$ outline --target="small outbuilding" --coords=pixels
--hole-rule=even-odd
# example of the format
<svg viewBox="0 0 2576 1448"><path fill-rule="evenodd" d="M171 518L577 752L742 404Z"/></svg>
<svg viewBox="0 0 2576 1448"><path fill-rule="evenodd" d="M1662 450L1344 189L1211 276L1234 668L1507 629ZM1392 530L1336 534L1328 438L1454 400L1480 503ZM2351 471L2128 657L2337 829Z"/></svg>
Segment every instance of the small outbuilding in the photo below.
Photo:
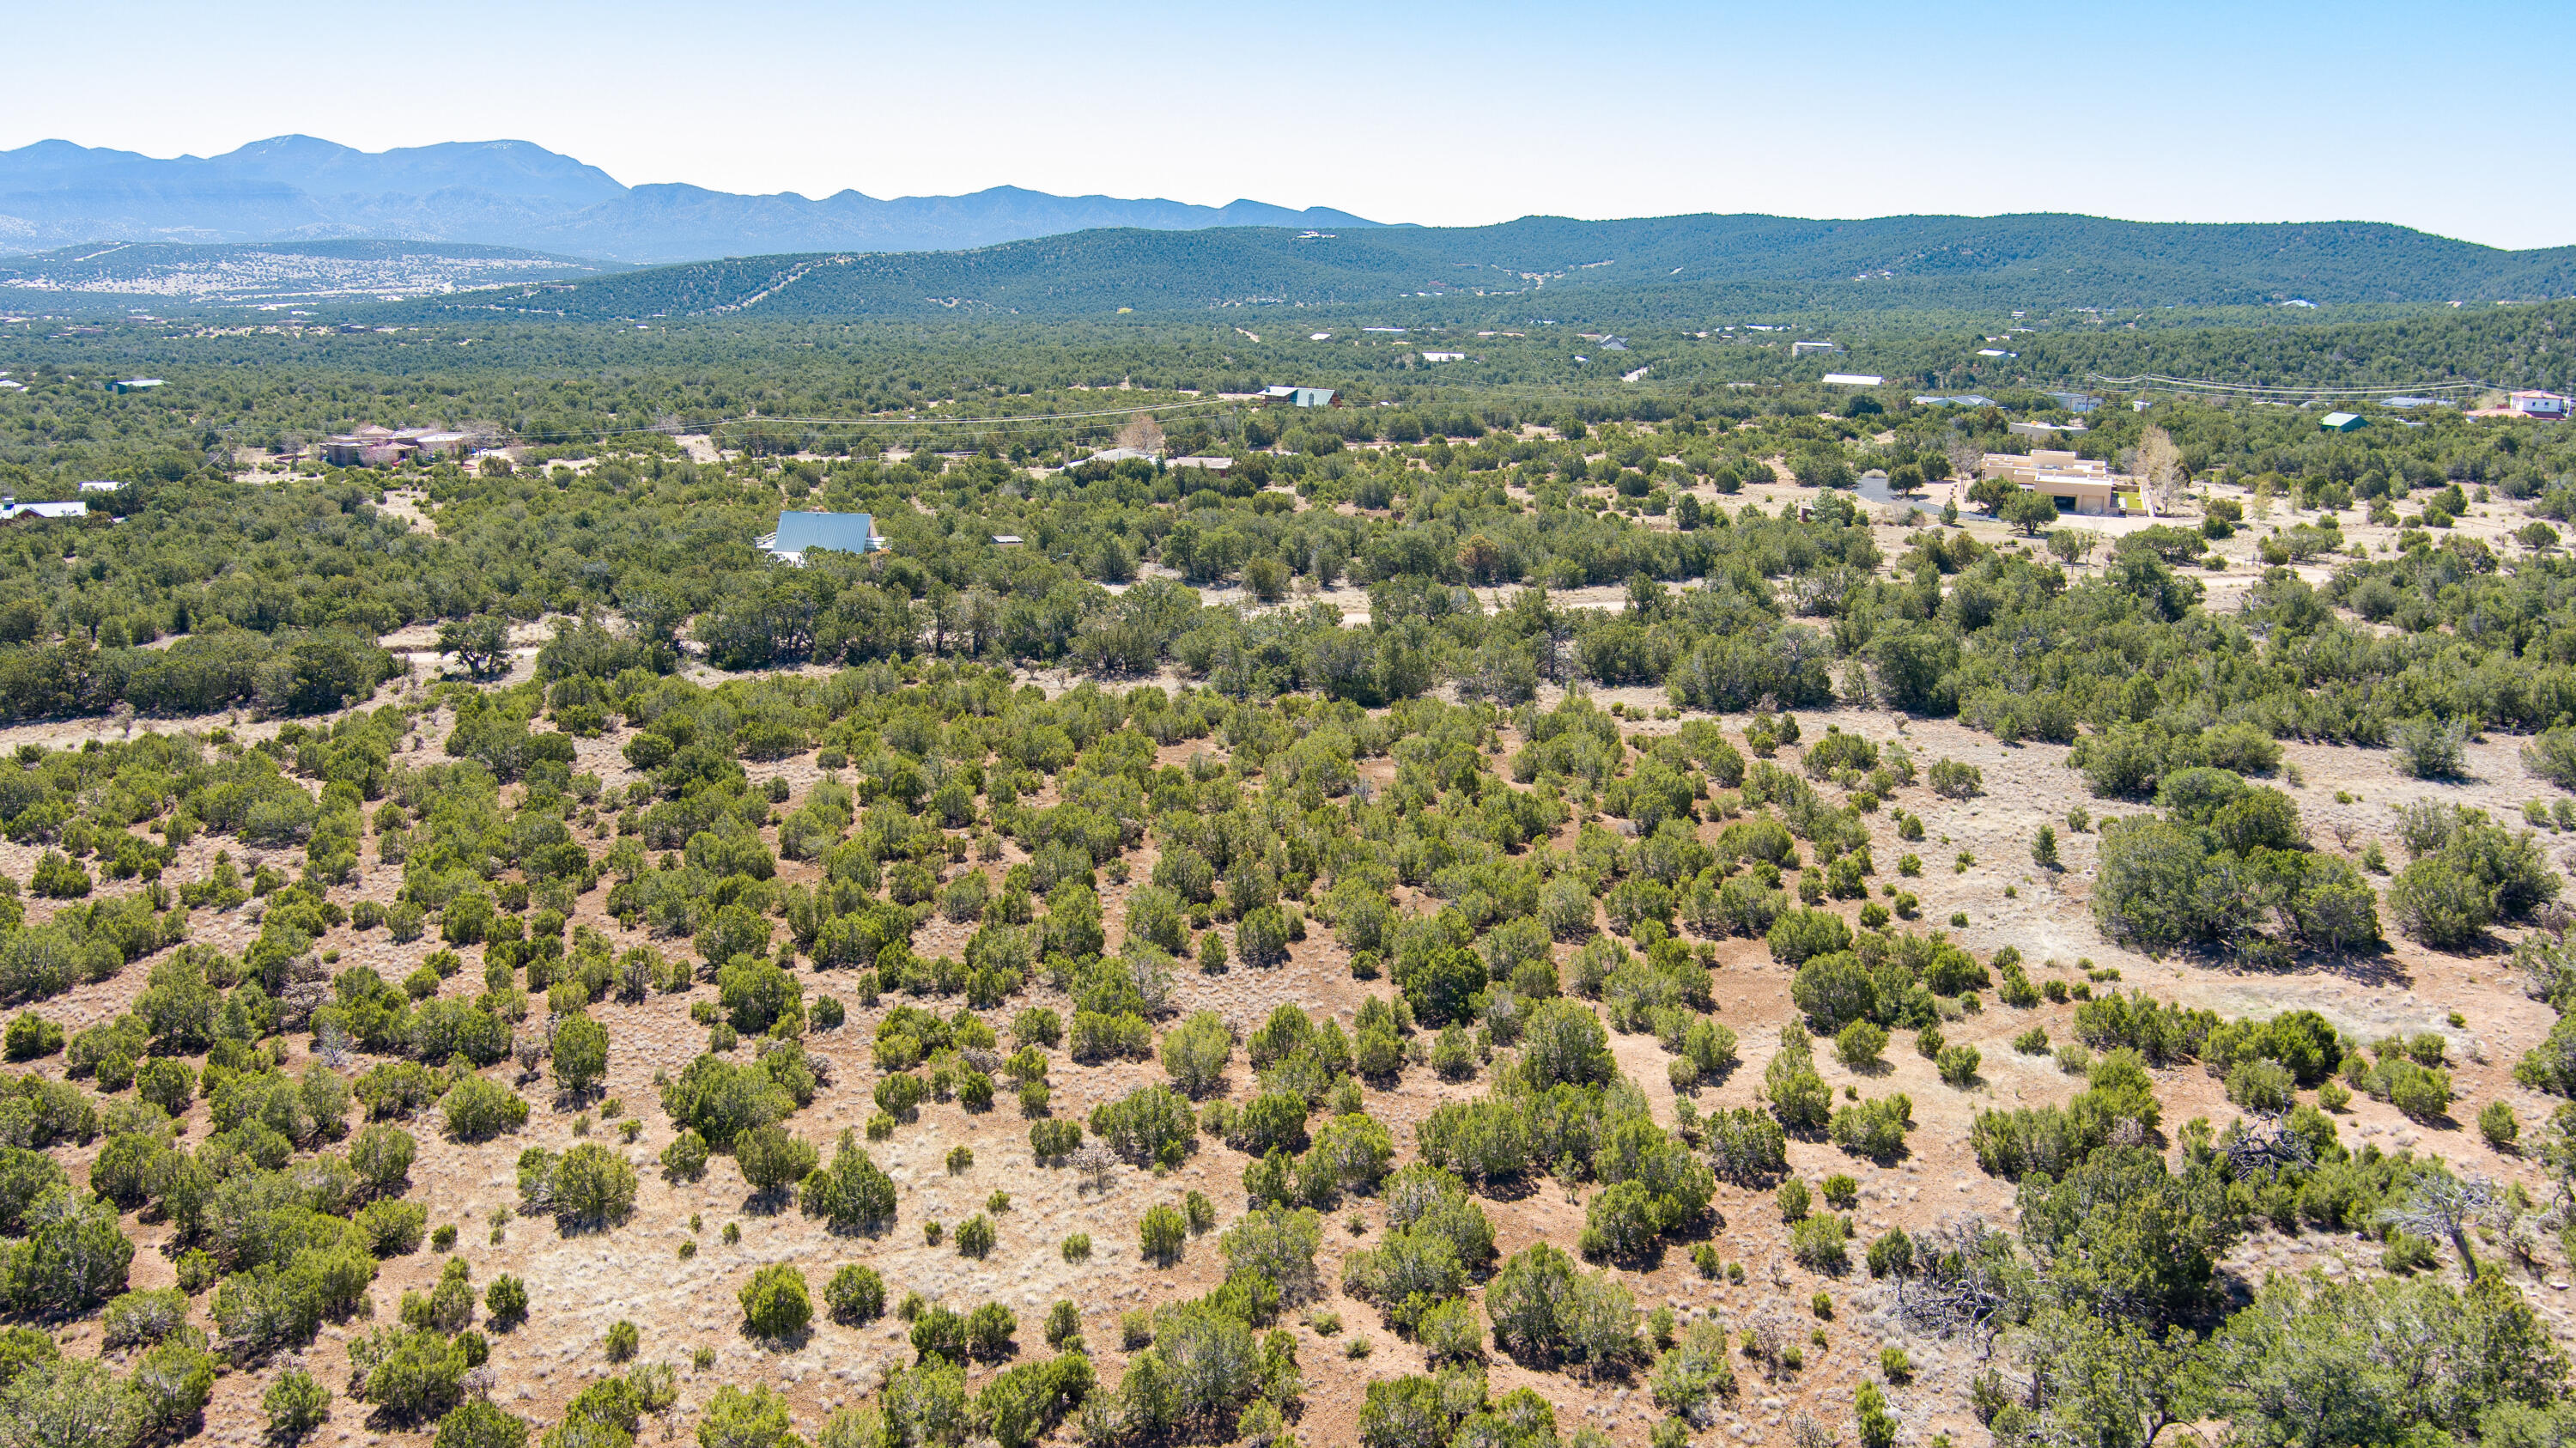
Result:
<svg viewBox="0 0 2576 1448"><path fill-rule="evenodd" d="M2325 415L2320 421L2321 430L2343 433L2355 431L2367 426L2367 419L2357 414L2339 411Z"/></svg>

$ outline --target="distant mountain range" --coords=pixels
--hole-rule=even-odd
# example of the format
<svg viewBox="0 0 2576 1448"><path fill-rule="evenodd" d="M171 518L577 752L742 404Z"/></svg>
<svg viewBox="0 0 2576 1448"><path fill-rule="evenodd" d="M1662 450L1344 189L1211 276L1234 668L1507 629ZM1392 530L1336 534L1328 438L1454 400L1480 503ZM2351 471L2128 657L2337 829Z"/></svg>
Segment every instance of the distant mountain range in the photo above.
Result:
<svg viewBox="0 0 2576 1448"><path fill-rule="evenodd" d="M290 135L211 158L160 159L51 140L0 154L0 257L0 302L92 311L156 305L412 300L419 306L605 319L716 314L851 316L989 312L1057 316L1289 305L1389 308L1420 316L1469 296L1494 316L1585 308L1599 317L1670 318L1776 311L2460 303L2576 296L2576 248L2506 252L2381 223L2165 225L2056 214L1809 220L1756 215L1698 215L1607 221L1533 217L1478 229L1386 226L1343 213L1238 201L1221 208L998 188L961 197L743 196L678 185L627 187L597 168L523 141L454 143L373 153Z"/></svg>
<svg viewBox="0 0 2576 1448"><path fill-rule="evenodd" d="M261 243L372 239L467 243L630 263L656 263L782 252L955 250L1095 228L1178 230L1212 227L1361 228L1377 223L1330 209L1295 210L1244 199L1213 208L1164 200L1058 196L1005 186L962 196L876 199L850 189L819 201L792 194L750 197L679 184L627 187L597 168L524 141L453 143L369 153L306 136L284 136L211 158L157 158L56 140L0 152L0 254L34 252L94 242Z"/></svg>
<svg viewBox="0 0 2576 1448"><path fill-rule="evenodd" d="M1598 222L1539 217L1483 228L1214 229L1185 232L1098 230L946 253L777 255L644 269L539 287L512 286L420 303L442 311L484 310L596 320L737 313L795 317L1001 313L1066 316L1291 306L1376 308L1390 317L1444 315L1671 318L1800 310L1859 312L1949 308L2082 308L2131 308L2530 301L2576 295L2576 247L2510 253L2379 223L2184 225L2040 214L1989 218L1897 217L1845 222L1711 215Z"/></svg>

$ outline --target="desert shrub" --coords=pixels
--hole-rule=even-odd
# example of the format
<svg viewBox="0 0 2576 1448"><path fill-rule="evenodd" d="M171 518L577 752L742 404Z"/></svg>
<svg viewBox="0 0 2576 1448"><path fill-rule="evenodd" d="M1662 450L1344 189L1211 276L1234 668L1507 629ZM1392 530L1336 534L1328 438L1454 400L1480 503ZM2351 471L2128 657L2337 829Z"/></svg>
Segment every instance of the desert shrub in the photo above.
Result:
<svg viewBox="0 0 2576 1448"><path fill-rule="evenodd" d="M857 1143L852 1132L841 1132L831 1164L811 1170L804 1179L800 1195L800 1209L806 1216L824 1218L835 1231L856 1232L873 1231L894 1220L897 1210L897 1194L892 1180Z"/></svg>
<svg viewBox="0 0 2576 1448"><path fill-rule="evenodd" d="M1247 1213L1230 1226L1219 1240L1219 1247L1232 1273L1257 1273L1278 1289L1283 1305L1297 1306L1315 1297L1320 1287L1313 1259L1323 1240L1321 1218L1314 1210L1272 1206Z"/></svg>
<svg viewBox="0 0 2576 1448"><path fill-rule="evenodd" d="M1774 959L1783 965L1798 966L1817 956L1848 949L1851 944L1851 929L1841 917L1828 911L1808 909L1782 911L1773 921L1766 933L1766 941Z"/></svg>
<svg viewBox="0 0 2576 1448"><path fill-rule="evenodd" d="M370 1068L358 1078L353 1090L371 1118L380 1120L404 1117L438 1097L438 1078L426 1067L416 1061L382 1062Z"/></svg>
<svg viewBox="0 0 2576 1448"><path fill-rule="evenodd" d="M430 1328L408 1326L380 1327L350 1345L353 1395L378 1405L391 1420L414 1423L443 1413L459 1404L463 1376L472 1366L464 1333L453 1337Z"/></svg>
<svg viewBox="0 0 2576 1448"><path fill-rule="evenodd" d="M124 1291L135 1246L122 1232L115 1207L103 1198L54 1184L37 1193L17 1214L23 1238L0 1245L0 1303L21 1314L78 1313Z"/></svg>
<svg viewBox="0 0 2576 1448"><path fill-rule="evenodd" d="M1716 1176L1739 1185L1755 1185L1786 1169L1786 1138L1781 1124L1771 1116L1745 1107L1711 1113L1703 1127L1708 1160Z"/></svg>
<svg viewBox="0 0 2576 1448"><path fill-rule="evenodd" d="M819 1082L799 1043L791 1040L769 1044L753 1061L737 1062L712 1052L699 1055L661 1089L661 1104L676 1126L697 1130L713 1150L728 1150L738 1134L777 1122L810 1101ZM891 1080L911 1080L918 1090L918 1078L895 1074L878 1083L881 1092Z"/></svg>
<svg viewBox="0 0 2576 1448"><path fill-rule="evenodd" d="M586 1095L605 1078L610 1044L604 1026L579 1011L557 1021L551 1048L552 1071L558 1090L577 1098Z"/></svg>
<svg viewBox="0 0 2576 1448"><path fill-rule="evenodd" d="M1730 1359L1728 1335L1723 1326L1710 1318L1695 1320L1655 1362L1649 1374L1650 1387L1656 1406L1701 1428L1714 1426L1736 1394L1737 1386Z"/></svg>
<svg viewBox="0 0 2576 1448"><path fill-rule="evenodd" d="M2453 1083L2449 1070L2428 1069L2405 1057L2392 1057L2379 1062L2363 1077L2362 1088L2376 1099L2388 1102L2417 1120L2438 1119L2446 1113L2453 1099Z"/></svg>
<svg viewBox="0 0 2576 1448"><path fill-rule="evenodd" d="M1486 1306L1496 1346L1524 1363L1574 1362L1612 1370L1639 1357L1644 1345L1637 1334L1636 1310L1627 1288L1611 1274L1581 1272L1563 1252L1542 1242L1522 1250L1504 1263L1486 1290Z"/></svg>
<svg viewBox="0 0 2576 1448"><path fill-rule="evenodd" d="M1585 1256L1631 1262L1646 1258L1659 1241L1660 1229L1652 1194L1637 1181L1615 1183L1594 1196L1587 1209L1586 1223L1579 1241Z"/></svg>
<svg viewBox="0 0 2576 1448"><path fill-rule="evenodd" d="M203 1410L211 1397L221 1361L206 1350L203 1333L188 1328L145 1350L127 1378L127 1385L147 1437L173 1439L191 1436L200 1428Z"/></svg>
<svg viewBox="0 0 2576 1448"><path fill-rule="evenodd" d="M757 1383L747 1390L730 1383L721 1385L709 1400L697 1430L702 1448L801 1448L801 1440L792 1432L789 1405L784 1395L767 1383Z"/></svg>
<svg viewBox="0 0 2576 1448"><path fill-rule="evenodd" d="M49 1056L64 1049L64 1030L57 1024L30 1010L24 1011L9 1021L5 1034L5 1052L8 1061L17 1062Z"/></svg>
<svg viewBox="0 0 2576 1448"><path fill-rule="evenodd" d="M41 855L32 872L29 887L32 894L44 898L71 899L87 896L95 883L86 869L57 850L47 850Z"/></svg>
<svg viewBox="0 0 2576 1448"><path fill-rule="evenodd" d="M156 1184L165 1181L173 1166L174 1154L158 1132L125 1132L113 1133L91 1167L90 1188L122 1209L141 1206L154 1192Z"/></svg>
<svg viewBox="0 0 2576 1448"><path fill-rule="evenodd" d="M2479 1114L2477 1121L2481 1134L2490 1145L2499 1151L2510 1152L2515 1150L2520 1130L2518 1121L2509 1103L2499 1100L2489 1103Z"/></svg>
<svg viewBox="0 0 2576 1448"><path fill-rule="evenodd" d="M294 1368L280 1375L262 1395L261 1406L267 1418L269 1436L279 1443L294 1443L310 1435L327 1421L333 1394L306 1369Z"/></svg>
<svg viewBox="0 0 2576 1448"><path fill-rule="evenodd" d="M501 1409L486 1399L475 1397L466 1400L441 1420L431 1448L526 1448L531 1426L526 1421Z"/></svg>
<svg viewBox="0 0 2576 1448"><path fill-rule="evenodd" d="M1900 1425L1889 1409L1883 1390L1875 1383L1863 1379L1854 1389L1854 1415L1861 1448L1894 1448Z"/></svg>
<svg viewBox="0 0 2576 1448"><path fill-rule="evenodd" d="M1054 1119L1042 1119L1032 1123L1029 1134L1033 1155L1042 1163L1060 1162L1082 1145L1082 1129L1076 1122Z"/></svg>
<svg viewBox="0 0 2576 1448"><path fill-rule="evenodd" d="M633 1210L638 1182L635 1171L621 1154L596 1143L579 1143L550 1165L550 1207L559 1220L569 1225L597 1226L622 1222ZM523 1171L527 1159L523 1152Z"/></svg>
<svg viewBox="0 0 2576 1448"><path fill-rule="evenodd" d="M1837 1055L1847 1067L1857 1071L1873 1069L1883 1064L1883 1052L1889 1036L1884 1028L1871 1021L1857 1019L1842 1027L1835 1039Z"/></svg>
<svg viewBox="0 0 2576 1448"><path fill-rule="evenodd" d="M779 1126L772 1123L739 1133L733 1143L735 1161L747 1184L758 1194L777 1193L805 1180L816 1169L819 1155L814 1145L795 1137Z"/></svg>
<svg viewBox="0 0 2576 1448"><path fill-rule="evenodd" d="M1847 1265L1847 1232L1842 1219L1829 1213L1812 1215L1799 1222L1791 1229L1791 1255L1803 1266L1820 1273L1839 1274Z"/></svg>
<svg viewBox="0 0 2576 1448"><path fill-rule="evenodd" d="M1945 1046L1937 1057L1936 1066L1945 1083L1964 1089L1975 1083L1982 1060L1981 1052L1975 1046L1959 1043Z"/></svg>
<svg viewBox="0 0 2576 1448"><path fill-rule="evenodd" d="M197 1083L195 1074L184 1062L164 1057L156 1057L144 1061L137 1069L136 1082L139 1099L157 1106L175 1118L185 1117Z"/></svg>
<svg viewBox="0 0 2576 1448"><path fill-rule="evenodd" d="M1866 1255L1866 1265L1873 1279L1909 1275L1914 1264L1914 1243L1901 1227L1891 1227L1871 1243Z"/></svg>
<svg viewBox="0 0 2576 1448"><path fill-rule="evenodd" d="M706 1140L693 1129L685 1129L660 1154L659 1161L667 1178L676 1181L695 1181L703 1176L710 1154Z"/></svg>
<svg viewBox="0 0 2576 1448"><path fill-rule="evenodd" d="M988 1360L1009 1356L1016 1351L1014 1340L1017 1329L1016 1316L999 1304L987 1302L973 1309L964 1319L963 1338L966 1351L973 1357Z"/></svg>
<svg viewBox="0 0 2576 1448"><path fill-rule="evenodd" d="M1142 1016L1131 1012L1112 1013L1076 1010L1068 1044L1069 1053L1075 1061L1093 1064L1123 1059L1144 1059L1151 1053L1152 1027Z"/></svg>
<svg viewBox="0 0 2576 1448"><path fill-rule="evenodd" d="M1148 1209L1139 1223L1140 1251L1145 1258L1159 1266L1169 1266L1181 1257L1188 1233L1186 1221L1178 1210L1168 1205L1159 1204Z"/></svg>
<svg viewBox="0 0 2576 1448"><path fill-rule="evenodd" d="M508 1327L526 1319L529 1306L529 1296L523 1280L514 1275L505 1273L496 1277L486 1290L484 1298L488 1320L497 1327Z"/></svg>
<svg viewBox="0 0 2576 1448"><path fill-rule="evenodd" d="M936 1359L960 1362L966 1359L966 1318L942 1305L922 1303L910 1316L909 1340L921 1362ZM905 1306L913 1306L913 1300L908 1298Z"/></svg>
<svg viewBox="0 0 2576 1448"><path fill-rule="evenodd" d="M2290 1070L2277 1061L2266 1057L2253 1057L2238 1062L2226 1075L2225 1092L2229 1101L2252 1110L2274 1112L2285 1111L2293 1103L2296 1083Z"/></svg>
<svg viewBox="0 0 2576 1448"><path fill-rule="evenodd" d="M1204 1096L1221 1085L1234 1048L1233 1030L1213 1011L1199 1011L1164 1034L1160 1049L1162 1064L1180 1091L1192 1097Z"/></svg>
<svg viewBox="0 0 2576 1448"><path fill-rule="evenodd" d="M1197 1123L1185 1099L1166 1087L1151 1085L1140 1088L1119 1099L1095 1105L1089 1122L1092 1133L1118 1155L1137 1165L1177 1166L1195 1142Z"/></svg>
<svg viewBox="0 0 2576 1448"><path fill-rule="evenodd" d="M2196 1011L2152 999L2140 991L2124 996L2115 993L2078 1005L2074 1018L2075 1032L2084 1045L2096 1050L2131 1049L2147 1062L2160 1065L2195 1058L2221 1022L2213 1011Z"/></svg>
<svg viewBox="0 0 2576 1448"><path fill-rule="evenodd" d="M738 1295L747 1329L757 1336L774 1339L788 1337L802 1330L811 1318L811 1306L803 1273L791 1263L774 1263L757 1268Z"/></svg>
<svg viewBox="0 0 2576 1448"><path fill-rule="evenodd" d="M399 1127L379 1122L361 1127L351 1140L347 1155L348 1163L368 1191L379 1194L394 1191L407 1181L409 1169L417 1151L417 1143L410 1133Z"/></svg>
<svg viewBox="0 0 2576 1448"><path fill-rule="evenodd" d="M1435 1368L1446 1364L1482 1362L1485 1355L1485 1328L1475 1304L1464 1298L1457 1298L1425 1308L1414 1323L1414 1336L1423 1348L1427 1359Z"/></svg>
<svg viewBox="0 0 2576 1448"><path fill-rule="evenodd" d="M426 1208L419 1203L397 1199L382 1199L365 1204L352 1216L354 1224L362 1235L368 1251L379 1259L408 1254L418 1249L426 1228Z"/></svg>
<svg viewBox="0 0 2576 1448"><path fill-rule="evenodd" d="M1276 1150L1292 1153L1303 1150L1307 1144L1306 1122L1310 1111L1304 1095L1289 1091L1270 1091L1257 1096L1231 1118L1228 1135L1229 1144L1257 1157Z"/></svg>
<svg viewBox="0 0 2576 1448"><path fill-rule="evenodd" d="M1965 800L1983 793L1981 769L1949 758L1934 762L1926 772L1926 781L1935 792L1946 798Z"/></svg>
<svg viewBox="0 0 2576 1448"><path fill-rule="evenodd" d="M448 1134L459 1141L480 1142L524 1125L529 1113L528 1103L515 1092L481 1076L468 1075L457 1082L442 1099L441 1108Z"/></svg>
<svg viewBox="0 0 2576 1448"><path fill-rule="evenodd" d="M1044 1331L1045 1338L1051 1350L1062 1351L1082 1341L1080 1313L1069 1300L1059 1299L1050 1308Z"/></svg>
<svg viewBox="0 0 2576 1448"><path fill-rule="evenodd" d="M1782 1045L1765 1070L1764 1092L1781 1127L1789 1130L1812 1131L1826 1126L1831 1107L1831 1092L1815 1069L1807 1035L1794 1022L1782 1029Z"/></svg>
<svg viewBox="0 0 2576 1448"><path fill-rule="evenodd" d="M190 1305L186 1294L176 1288L129 1291L108 1302L102 1317L103 1343L111 1349L158 1343L186 1324Z"/></svg>
<svg viewBox="0 0 2576 1448"><path fill-rule="evenodd" d="M840 1268L828 1285L825 1293L827 1305L835 1321L852 1325L872 1321L882 1316L885 1309L885 1287L882 1277L873 1269L864 1265L850 1264Z"/></svg>

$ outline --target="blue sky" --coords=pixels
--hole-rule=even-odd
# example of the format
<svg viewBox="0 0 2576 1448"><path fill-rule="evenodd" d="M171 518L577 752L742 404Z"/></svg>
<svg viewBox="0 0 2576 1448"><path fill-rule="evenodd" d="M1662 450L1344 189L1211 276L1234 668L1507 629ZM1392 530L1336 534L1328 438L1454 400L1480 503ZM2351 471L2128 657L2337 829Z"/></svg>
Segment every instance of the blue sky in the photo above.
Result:
<svg viewBox="0 0 2576 1448"><path fill-rule="evenodd" d="M160 154L211 154L265 136L299 131L370 149L457 139L524 138L594 163L625 182L684 181L728 190L927 195L1009 183L1048 191L1335 206L1382 219L1472 225L1535 212L1598 217L1732 210L1820 216L2061 210L2152 220L2386 220L2505 247L2576 244L2576 187L2567 182L2564 14L2395 3L1940 4L1243 4L821 3L336 3L131 0L112 9L21 6L9 21L10 85L0 89L0 149L52 137Z"/></svg>

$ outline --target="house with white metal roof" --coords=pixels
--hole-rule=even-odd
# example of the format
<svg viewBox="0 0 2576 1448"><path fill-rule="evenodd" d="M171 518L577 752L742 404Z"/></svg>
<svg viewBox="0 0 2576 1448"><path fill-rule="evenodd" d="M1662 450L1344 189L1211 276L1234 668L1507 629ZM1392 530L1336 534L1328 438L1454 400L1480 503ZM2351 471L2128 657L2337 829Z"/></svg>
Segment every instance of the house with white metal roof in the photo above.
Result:
<svg viewBox="0 0 2576 1448"><path fill-rule="evenodd" d="M0 497L0 521L16 521L23 518L31 518L48 520L85 518L88 514L88 504L82 501L66 501L18 503L13 496Z"/></svg>
<svg viewBox="0 0 2576 1448"><path fill-rule="evenodd" d="M772 556L793 564L801 564L805 552L816 548L860 554L881 550L888 545L873 531L872 516L865 513L843 513L812 511L781 511L775 531L754 541Z"/></svg>

